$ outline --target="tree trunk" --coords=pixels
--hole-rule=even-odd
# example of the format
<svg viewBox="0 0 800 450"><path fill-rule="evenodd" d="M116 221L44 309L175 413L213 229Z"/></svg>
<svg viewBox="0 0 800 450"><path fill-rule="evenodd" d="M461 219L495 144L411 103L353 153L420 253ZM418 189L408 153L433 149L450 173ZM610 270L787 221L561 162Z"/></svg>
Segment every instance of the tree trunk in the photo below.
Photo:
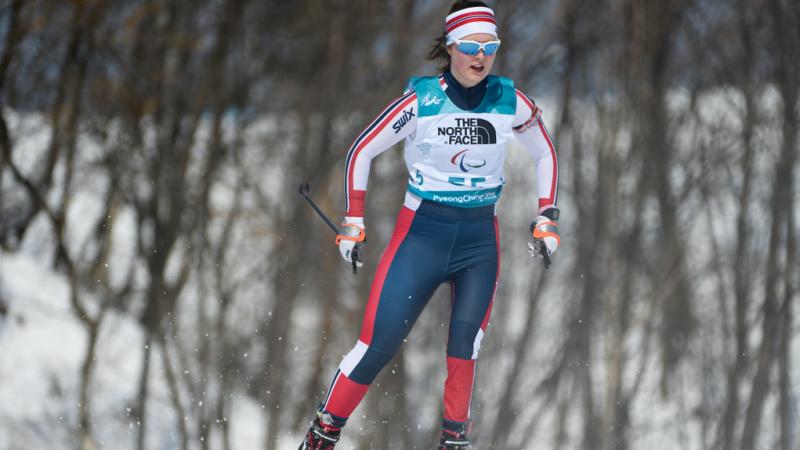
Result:
<svg viewBox="0 0 800 450"><path fill-rule="evenodd" d="M168 342L165 336L160 336L162 362L165 372L167 384L170 394L170 396L176 417L176 425L180 438L180 446L181 450L189 450L189 439L186 427L187 419L186 411L183 407L180 396L180 390L177 378L174 372L173 362L169 355Z"/></svg>
<svg viewBox="0 0 800 450"><path fill-rule="evenodd" d="M18 46L26 31L20 19L20 14L23 4L23 0L15 0L8 6L6 32L3 52L0 56L0 97L6 97L7 93L5 88L8 70ZM5 108L0 108L0 186L3 186L3 175L7 166L11 166L12 172L19 181L24 178L12 163L13 144L9 134L8 123L5 116ZM21 219L15 218L13 223L9 223L6 218L0 219L0 248L7 250L18 241L30 221L27 216ZM5 211L4 198L0 194L0 210ZM41 205L42 201L34 196L34 205Z"/></svg>
<svg viewBox="0 0 800 450"><path fill-rule="evenodd" d="M146 450L146 411L148 391L148 385L150 364L151 342L151 337L149 332L145 331L145 337L143 346L142 361L142 369L140 377L137 406L135 410L135 416L138 427L137 442L136 446L137 450Z"/></svg>
<svg viewBox="0 0 800 450"><path fill-rule="evenodd" d="M98 334L100 327L100 322L95 322L87 323L87 348L81 368L81 373L79 394L78 423L80 446L80 450L90 450L96 447L92 434L93 424L91 418L89 388L91 381L92 370L96 359L96 347Z"/></svg>
<svg viewBox="0 0 800 450"><path fill-rule="evenodd" d="M783 322L780 330L779 369L779 409L778 414L780 418L780 450L789 450L796 449L795 445L797 426L797 404L792 392L791 383L792 354L791 347L793 319L793 303L797 291L796 280L798 270L797 257L797 249L798 243L795 236L794 211L794 199L789 204L787 231L787 251L786 270L784 280L784 296L781 317Z"/></svg>
<svg viewBox="0 0 800 450"><path fill-rule="evenodd" d="M505 388L498 404L497 415L489 443L498 449L509 448L510 444L511 432L515 424L519 411L515 410L518 406L515 401L519 398L519 390L521 377L525 375L526 367L526 350L532 346L532 339L535 334L535 315L542 292L546 283L545 272L541 271L536 281L531 283L528 307L525 320L526 326L516 345L507 350L511 353L518 356L513 359L512 367L504 384Z"/></svg>
<svg viewBox="0 0 800 450"><path fill-rule="evenodd" d="M734 434L738 421L740 406L739 392L741 380L746 374L749 349L747 341L749 326L747 319L747 311L750 304L751 270L750 238L752 231L749 221L752 189L754 149L753 140L756 117L755 93L751 77L754 55L750 21L747 19L749 11L746 7L745 0L739 0L737 3L743 51L742 56L742 65L745 69L741 86L744 95L745 105L742 133L742 141L744 152L740 166L743 174L742 184L738 199L739 211L736 224L736 235L734 255L734 286L735 298L734 331L735 335L734 348L734 361L728 372L726 394L727 401L720 429L722 435L720 441L722 450L733 448Z"/></svg>

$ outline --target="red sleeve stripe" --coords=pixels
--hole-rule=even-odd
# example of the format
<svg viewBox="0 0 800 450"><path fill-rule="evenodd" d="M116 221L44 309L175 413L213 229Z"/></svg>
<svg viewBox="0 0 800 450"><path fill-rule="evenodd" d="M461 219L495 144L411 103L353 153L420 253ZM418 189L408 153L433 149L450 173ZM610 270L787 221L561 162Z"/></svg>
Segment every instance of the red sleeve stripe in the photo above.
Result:
<svg viewBox="0 0 800 450"><path fill-rule="evenodd" d="M538 125L540 130L548 145L552 160L553 160L553 173L549 195L548 197L539 199L539 207L550 206L556 206L557 202L558 168L557 157L552 139L543 123L539 120ZM538 108L530 97L518 89L516 89L517 97L521 99L530 109L533 115L538 109Z"/></svg>
<svg viewBox="0 0 800 450"><path fill-rule="evenodd" d="M360 151L379 133L389 124L394 116L405 108L410 103L416 99L416 93L412 91L405 95L400 97L391 103L358 137L351 146L346 157L345 191L346 211L350 210L350 196L353 184L353 179L354 165Z"/></svg>
<svg viewBox="0 0 800 450"><path fill-rule="evenodd" d="M557 206L558 169L558 163L554 145L548 131L542 122L543 121L539 121L538 126L548 145L553 163L553 171L550 190L550 195L546 198L539 198L539 207L548 206Z"/></svg>
<svg viewBox="0 0 800 450"><path fill-rule="evenodd" d="M516 93L518 97L519 98L527 105L532 112L535 111L535 103L525 94L518 89L516 89Z"/></svg>

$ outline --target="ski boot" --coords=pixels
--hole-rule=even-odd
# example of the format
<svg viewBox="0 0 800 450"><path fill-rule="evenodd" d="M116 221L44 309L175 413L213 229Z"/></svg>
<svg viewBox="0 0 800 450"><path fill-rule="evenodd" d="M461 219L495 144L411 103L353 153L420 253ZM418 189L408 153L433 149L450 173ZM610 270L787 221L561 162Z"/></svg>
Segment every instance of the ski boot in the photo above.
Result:
<svg viewBox="0 0 800 450"><path fill-rule="evenodd" d="M318 413L310 428L298 450L333 450L340 437L341 428L333 425L330 420L326 420L326 415Z"/></svg>
<svg viewBox="0 0 800 450"><path fill-rule="evenodd" d="M464 450L470 448L469 441L467 434L471 428L471 423L468 419L466 422L457 422L445 419L442 423L442 435L437 450Z"/></svg>
<svg viewBox="0 0 800 450"><path fill-rule="evenodd" d="M470 447L468 438L465 433L461 433L443 430L439 446L436 450L464 450Z"/></svg>

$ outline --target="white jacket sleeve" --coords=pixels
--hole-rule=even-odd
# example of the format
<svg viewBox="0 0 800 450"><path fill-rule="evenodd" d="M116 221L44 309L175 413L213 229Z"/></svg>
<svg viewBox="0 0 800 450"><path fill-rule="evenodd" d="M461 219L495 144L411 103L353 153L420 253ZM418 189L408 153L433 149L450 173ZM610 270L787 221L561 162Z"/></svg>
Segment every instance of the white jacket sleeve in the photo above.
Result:
<svg viewBox="0 0 800 450"><path fill-rule="evenodd" d="M558 167L556 149L541 117L541 111L527 95L517 89L517 106L513 126L517 137L523 146L533 157L535 162L536 180L538 199L538 212L540 213L549 208L557 206L558 178Z"/></svg>
<svg viewBox="0 0 800 450"><path fill-rule="evenodd" d="M369 173L372 159L412 133L416 130L416 121L418 110L416 93L411 91L392 101L383 111L356 139L349 149L346 160L345 179L345 196L346 202L345 217L364 217L364 205Z"/></svg>

